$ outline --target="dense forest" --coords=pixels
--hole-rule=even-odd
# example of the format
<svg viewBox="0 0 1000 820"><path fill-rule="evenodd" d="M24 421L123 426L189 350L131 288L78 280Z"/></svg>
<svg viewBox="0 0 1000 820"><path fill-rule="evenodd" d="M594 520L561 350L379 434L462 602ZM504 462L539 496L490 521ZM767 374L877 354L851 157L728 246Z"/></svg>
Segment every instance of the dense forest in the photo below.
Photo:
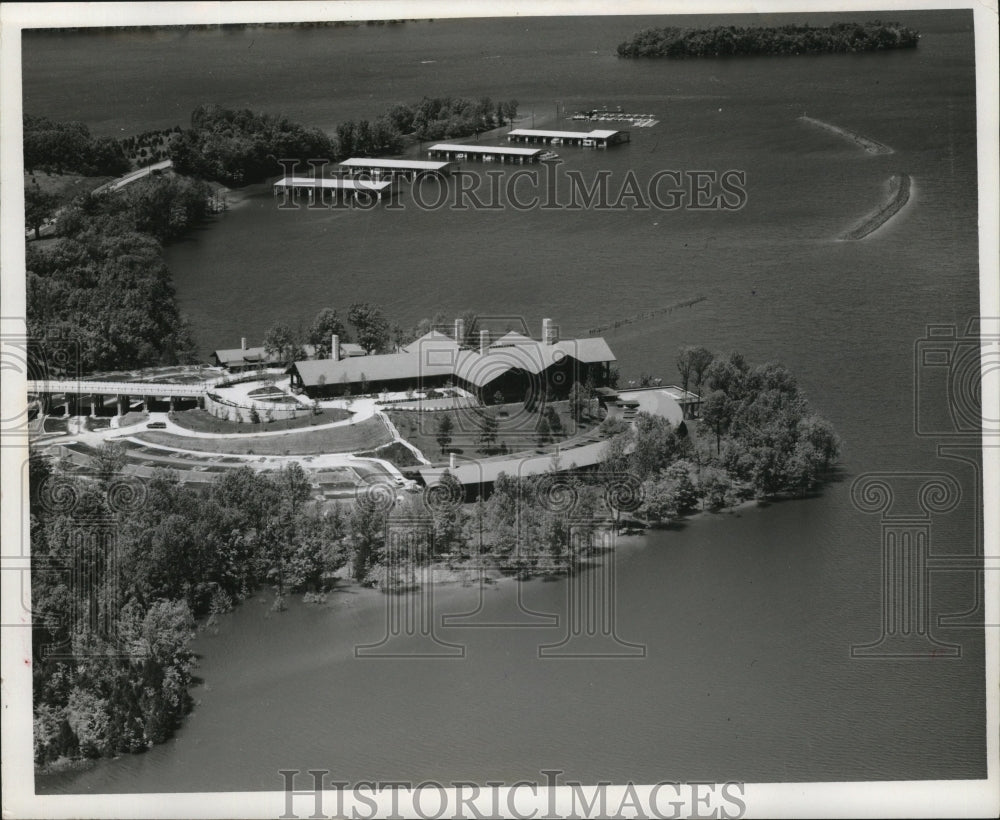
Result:
<svg viewBox="0 0 1000 820"><path fill-rule="evenodd" d="M428 140L465 137L499 127L516 117L517 101L495 102L488 97L477 99L444 97L426 98L413 105L396 104L377 119L347 120L339 124L333 138L317 129L305 127L284 117L244 110L234 110L215 105L200 106L192 113L191 127L173 136L169 143L169 153L178 171L229 185L242 185L261 181L281 171L279 160L290 159L301 162L301 173L311 173L306 163L310 159L337 161L353 156L373 156L401 152L407 139Z"/></svg>
<svg viewBox="0 0 1000 820"><path fill-rule="evenodd" d="M174 176L145 178L116 193L82 196L60 211L57 221L58 242L47 248L33 242L26 247L27 279L26 317L33 346L31 353L40 369L59 358L49 347L72 345L71 366L83 372L194 362L195 349L190 331L177 309L172 280L162 255L162 243L177 237L207 214L209 190L206 183Z"/></svg>
<svg viewBox="0 0 1000 820"><path fill-rule="evenodd" d="M57 173L76 173L88 176L110 175L115 177L130 170L130 163L120 141L107 137L93 138L85 124L78 122L59 123L44 117L24 115L23 123L24 168L29 173L40 170Z"/></svg>
<svg viewBox="0 0 1000 820"><path fill-rule="evenodd" d="M916 47L920 36L918 32L899 24L874 21L865 23L835 23L825 27L794 25L775 27L753 27L719 26L707 29L669 27L645 29L617 46L618 57L658 57L677 58L755 55L784 55L855 52Z"/></svg>
<svg viewBox="0 0 1000 820"><path fill-rule="evenodd" d="M295 123L285 117L253 112L249 110L233 110L214 105L204 105L195 109L191 116L191 126L170 142L170 155L178 172L231 185L241 185L260 181L280 171L279 159L294 158L301 160L332 158L335 154L335 141L320 130Z"/></svg>
<svg viewBox="0 0 1000 820"><path fill-rule="evenodd" d="M264 583L275 587L277 609L287 589L320 590L328 583L327 574L345 563L344 538L355 517L342 517L337 509L325 516L304 504L310 489L303 470L295 464L275 474L259 474L248 468L225 473L206 493L181 485L172 474L163 473L144 483L119 475L123 459L115 445L105 445L96 476L78 478L35 454L30 463L31 490L32 594L34 618L33 663L36 763L43 765L64 758L95 757L142 750L169 737L191 705L187 691L193 676L193 656L189 647L197 618L223 612ZM86 566L87 588L74 587L72 567Z"/></svg>

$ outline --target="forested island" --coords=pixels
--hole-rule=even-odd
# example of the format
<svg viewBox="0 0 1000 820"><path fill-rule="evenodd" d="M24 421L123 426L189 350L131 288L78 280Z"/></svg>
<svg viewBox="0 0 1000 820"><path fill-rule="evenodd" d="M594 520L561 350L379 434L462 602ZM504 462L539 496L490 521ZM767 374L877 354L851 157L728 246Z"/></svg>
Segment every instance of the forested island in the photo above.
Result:
<svg viewBox="0 0 1000 820"><path fill-rule="evenodd" d="M863 23L836 23L823 27L803 25L791 25L775 27L755 27L719 26L701 29L674 27L652 28L638 32L617 46L617 56L626 58L659 57L679 59L699 57L846 53L917 47L920 37L919 32L897 23L870 22Z"/></svg>

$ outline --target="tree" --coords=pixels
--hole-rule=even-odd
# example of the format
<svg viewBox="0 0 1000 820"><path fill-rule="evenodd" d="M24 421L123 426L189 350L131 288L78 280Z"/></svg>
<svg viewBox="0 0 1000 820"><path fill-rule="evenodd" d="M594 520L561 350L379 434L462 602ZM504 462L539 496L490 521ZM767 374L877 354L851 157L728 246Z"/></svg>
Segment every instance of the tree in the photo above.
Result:
<svg viewBox="0 0 1000 820"><path fill-rule="evenodd" d="M702 404L701 411L701 422L710 428L715 434L717 442L717 454L721 452L721 437L728 430L732 419L733 405L727 394L721 390L714 390L707 395Z"/></svg>
<svg viewBox="0 0 1000 820"><path fill-rule="evenodd" d="M543 446L551 441L551 429L547 418L543 417L539 420L537 428L537 441L539 446Z"/></svg>
<svg viewBox="0 0 1000 820"><path fill-rule="evenodd" d="M386 346L389 340L390 327L380 307L365 303L355 303L350 306L348 313L348 321L356 330L358 342L369 354L377 352Z"/></svg>
<svg viewBox="0 0 1000 820"><path fill-rule="evenodd" d="M643 518L655 522L666 522L676 517L679 513L676 490L676 482L663 472L655 476L647 478L642 484L642 503L638 511Z"/></svg>
<svg viewBox="0 0 1000 820"><path fill-rule="evenodd" d="M380 548L383 542L386 514L374 503L362 497L354 506L349 522L352 546L354 551L352 566L352 576L359 582L364 581L372 564L376 562Z"/></svg>
<svg viewBox="0 0 1000 820"><path fill-rule="evenodd" d="M681 376L683 389L688 390L689 383L693 382L695 390L699 392L707 369L714 360L714 354L705 347L684 346L679 348L676 360L678 371Z"/></svg>
<svg viewBox="0 0 1000 820"><path fill-rule="evenodd" d="M498 420L494 414L492 412L483 414L480 429L479 443L483 452L489 453L495 448L498 437L499 424Z"/></svg>
<svg viewBox="0 0 1000 820"><path fill-rule="evenodd" d="M693 364L691 358L691 352L693 348L689 346L684 346L678 349L676 360L676 365L682 381L682 388L687 391L693 369Z"/></svg>
<svg viewBox="0 0 1000 820"><path fill-rule="evenodd" d="M740 400L745 389L745 385L750 368L743 356L736 352L732 352L727 358L716 358L706 370L704 377L704 382L710 390L721 390L733 399Z"/></svg>
<svg viewBox="0 0 1000 820"><path fill-rule="evenodd" d="M317 358L330 358L332 354L332 335L337 334L341 342L345 342L349 340L348 334L344 325L335 309L327 307L319 311L309 328L307 336L307 343L314 346Z"/></svg>
<svg viewBox="0 0 1000 820"><path fill-rule="evenodd" d="M715 510L729 505L733 499L734 486L732 480L725 471L716 467L704 467L701 472L698 483L704 506L710 510Z"/></svg>
<svg viewBox="0 0 1000 820"><path fill-rule="evenodd" d="M125 448L122 444L115 442L105 442L100 446L97 456L97 473L100 481L105 484L109 482L116 476L121 474L126 462L126 453Z"/></svg>
<svg viewBox="0 0 1000 820"><path fill-rule="evenodd" d="M28 228L34 230L36 240L40 239L40 230L42 226L55 210L59 203L58 197L54 194L43 191L36 185L27 185L24 192L25 200L25 223Z"/></svg>
<svg viewBox="0 0 1000 820"><path fill-rule="evenodd" d="M563 433L563 427L559 415L554 406L550 404L546 406L545 415L545 419L552 434L556 437Z"/></svg>
<svg viewBox="0 0 1000 820"><path fill-rule="evenodd" d="M667 469L664 474L674 481L674 493L678 511L682 513L688 513L696 507L699 497L699 493L691 477L694 467L692 463L686 460L678 460Z"/></svg>
<svg viewBox="0 0 1000 820"><path fill-rule="evenodd" d="M453 420L450 415L445 415L438 421L436 435L436 440L440 447L443 454L452 440L452 433L454 426Z"/></svg>
<svg viewBox="0 0 1000 820"><path fill-rule="evenodd" d="M641 479L645 479L667 468L681 453L682 445L668 419L643 412L636 414L634 425L635 446L629 457L629 467L631 472Z"/></svg>
<svg viewBox="0 0 1000 820"><path fill-rule="evenodd" d="M264 346L267 355L283 363L288 363L294 360L296 349L300 346L294 333L286 323L276 322L269 329L265 335Z"/></svg>
<svg viewBox="0 0 1000 820"><path fill-rule="evenodd" d="M457 551L461 551L467 542L464 531L467 519L467 515L460 504L453 504L445 503L434 507L432 513L434 536L434 550L441 553ZM446 469L440 479L440 483L446 487L446 497L464 499L464 489L459 480Z"/></svg>
<svg viewBox="0 0 1000 820"><path fill-rule="evenodd" d="M591 391L586 387L577 382L575 382L570 389L568 397L570 414L574 421L579 422L588 413Z"/></svg>

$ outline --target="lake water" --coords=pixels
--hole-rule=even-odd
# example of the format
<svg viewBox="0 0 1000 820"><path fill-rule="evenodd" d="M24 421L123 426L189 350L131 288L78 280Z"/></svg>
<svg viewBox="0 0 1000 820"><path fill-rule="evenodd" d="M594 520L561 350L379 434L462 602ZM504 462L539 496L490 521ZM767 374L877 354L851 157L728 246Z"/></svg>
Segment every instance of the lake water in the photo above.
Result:
<svg viewBox="0 0 1000 820"><path fill-rule="evenodd" d="M930 323L964 324L978 312L974 58L970 14L930 12L892 15L924 34L918 50L884 54L678 62L617 60L614 45L655 18L452 21L344 29L31 35L24 40L25 112L88 122L95 134L118 134L186 123L190 110L203 101L273 111L331 130L342 118L372 117L394 102L445 94L519 99L521 113L554 128L560 114L601 105L656 114L658 126L632 129L632 143L603 152L558 147L565 168L611 171L612 190L630 169L643 181L659 170L745 170L748 202L740 212L646 211L423 211L404 193L402 210L280 211L264 186L205 229L167 250L182 310L192 319L203 352L260 336L277 319L306 326L321 306L374 301L404 327L441 309L525 317L536 334L547 315L570 337L595 326L703 295L704 302L606 333L626 380L646 371L674 382L673 354L680 343L741 350L751 361L781 360L797 374L813 403L844 436L843 477L816 498L707 518L624 545L617 556L618 634L648 648L643 660L538 660L537 645L554 641L552 629L448 629L441 636L468 645L464 661L355 660L351 648L384 630L383 599L371 592L341 592L326 609L296 605L278 617L251 601L200 638L198 705L173 740L144 754L99 763L89 771L37 778L38 789L65 793L279 789L281 768L329 768L346 781L361 778L538 779L540 769L559 768L576 780L820 780L974 778L985 776L984 642L978 630L935 627L936 637L963 646L958 659L857 660L849 648L880 636L881 540L879 516L858 512L849 499L852 479L871 470L951 472L964 489L956 511L933 519L932 551L963 555L975 550L977 484L972 466L936 455L938 441L914 436L914 346ZM890 175L910 173L915 196L899 216L864 242L835 240L881 201ZM970 572L933 574L932 617L974 607L978 583ZM796 120L804 113L891 145L891 155L871 156L849 141ZM565 612L567 583L528 583L525 598L539 612ZM454 612L471 608L477 591L451 587L438 596ZM485 606L500 607L506 593L490 589Z"/></svg>

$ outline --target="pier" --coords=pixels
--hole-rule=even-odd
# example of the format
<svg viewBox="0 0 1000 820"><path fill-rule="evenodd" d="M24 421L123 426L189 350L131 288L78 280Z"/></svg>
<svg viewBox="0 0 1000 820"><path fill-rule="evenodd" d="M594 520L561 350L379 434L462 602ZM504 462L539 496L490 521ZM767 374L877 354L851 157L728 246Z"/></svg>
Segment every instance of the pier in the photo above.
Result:
<svg viewBox="0 0 1000 820"><path fill-rule="evenodd" d="M564 145L582 147L606 148L611 145L630 142L630 135L628 131L620 130L593 130L588 132L525 129L515 129L508 133L508 142L539 143L549 145Z"/></svg>
<svg viewBox="0 0 1000 820"><path fill-rule="evenodd" d="M536 163L540 161L545 151L541 149L535 149L495 146L438 143L428 149L428 156L443 158L449 160L458 160L467 159L488 162L519 163Z"/></svg>
<svg viewBox="0 0 1000 820"><path fill-rule="evenodd" d="M635 127L651 127L658 124L659 120L654 114L617 112L610 112L606 110L594 110L583 112L578 112L570 118L575 121L599 122L626 122Z"/></svg>

